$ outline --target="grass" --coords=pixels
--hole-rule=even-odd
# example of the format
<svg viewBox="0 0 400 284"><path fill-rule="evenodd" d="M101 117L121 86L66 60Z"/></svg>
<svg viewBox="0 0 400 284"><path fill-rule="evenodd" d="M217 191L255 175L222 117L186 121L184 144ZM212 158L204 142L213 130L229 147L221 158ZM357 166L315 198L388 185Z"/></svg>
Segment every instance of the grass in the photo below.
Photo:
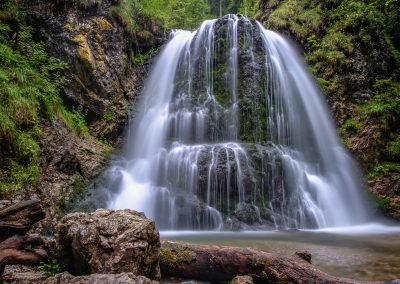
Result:
<svg viewBox="0 0 400 284"><path fill-rule="evenodd" d="M4 198L19 189L28 186L35 186L38 178L38 171L39 148L38 139L41 133L40 120L45 119L64 122L70 130L74 131L81 136L87 134L87 127L82 113L78 111L70 111L65 108L59 95L61 89L64 83L63 70L67 68L66 64L48 55L42 43L33 40L33 29L21 22L17 28L17 33L3 22L0 26L0 90L0 104L0 152L2 156L0 168L0 197Z"/></svg>

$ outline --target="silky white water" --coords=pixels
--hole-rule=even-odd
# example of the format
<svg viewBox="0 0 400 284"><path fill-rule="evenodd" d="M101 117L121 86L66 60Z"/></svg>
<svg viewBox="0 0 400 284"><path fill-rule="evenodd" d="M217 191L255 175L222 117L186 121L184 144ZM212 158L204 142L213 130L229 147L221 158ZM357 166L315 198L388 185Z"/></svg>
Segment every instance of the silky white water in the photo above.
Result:
<svg viewBox="0 0 400 284"><path fill-rule="evenodd" d="M317 87L289 42L281 35L263 28L261 24L241 16L229 15L217 20L205 21L196 32L174 31L160 53L146 82L130 128L124 156L111 169L108 207L115 209L128 208L144 212L149 218L154 219L160 229L203 230L272 228L321 228L347 226L366 223L368 219L361 192L361 184L354 163L340 144L328 109Z"/></svg>

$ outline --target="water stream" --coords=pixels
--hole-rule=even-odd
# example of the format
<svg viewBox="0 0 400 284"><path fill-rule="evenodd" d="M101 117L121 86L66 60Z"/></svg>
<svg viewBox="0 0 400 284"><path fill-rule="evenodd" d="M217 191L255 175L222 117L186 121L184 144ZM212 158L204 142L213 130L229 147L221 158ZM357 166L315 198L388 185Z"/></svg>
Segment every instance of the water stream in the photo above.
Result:
<svg viewBox="0 0 400 284"><path fill-rule="evenodd" d="M108 185L114 187L109 190L108 207L115 209L129 208L145 212L148 217L154 219L159 229L191 230L305 228L321 228L354 225L367 222L368 216L362 196L360 179L352 160L340 144L327 107L318 89L290 43L281 35L263 28L260 23L242 16L228 15L220 19L205 21L197 31L174 31L156 60L145 86L129 130L130 134L123 157L110 168Z"/></svg>

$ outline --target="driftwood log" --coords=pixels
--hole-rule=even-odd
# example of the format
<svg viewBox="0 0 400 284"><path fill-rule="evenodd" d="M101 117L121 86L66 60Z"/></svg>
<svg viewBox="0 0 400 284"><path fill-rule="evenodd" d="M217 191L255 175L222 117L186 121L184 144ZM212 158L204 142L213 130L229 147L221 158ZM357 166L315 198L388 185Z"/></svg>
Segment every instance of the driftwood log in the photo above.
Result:
<svg viewBox="0 0 400 284"><path fill-rule="evenodd" d="M309 255L300 253L293 255L293 257L284 257L254 249L217 246L188 244L169 241L162 241L161 250L160 266L162 275L181 278L216 282L223 281L231 281L236 275L250 275L255 283L359 283L358 281L349 279L334 277L327 274L319 270L309 262L310 260Z"/></svg>
<svg viewBox="0 0 400 284"><path fill-rule="evenodd" d="M42 208L39 201L35 200L31 200L18 203L2 209L0 209L0 277L3 273L6 265L20 264L27 265L37 265L47 258L47 252L40 246L44 246L45 242L41 237L26 235L32 226L32 225L45 218L45 213Z"/></svg>

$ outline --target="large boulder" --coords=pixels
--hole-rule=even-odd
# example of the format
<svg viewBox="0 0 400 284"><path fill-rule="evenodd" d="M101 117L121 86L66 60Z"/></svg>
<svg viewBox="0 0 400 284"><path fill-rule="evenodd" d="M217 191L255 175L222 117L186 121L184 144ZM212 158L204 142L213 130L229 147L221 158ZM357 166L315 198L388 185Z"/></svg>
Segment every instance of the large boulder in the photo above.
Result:
<svg viewBox="0 0 400 284"><path fill-rule="evenodd" d="M159 234L153 221L146 218L144 214L127 209L118 211L100 209L93 213L73 213L66 216L58 223L56 230L60 254L60 258L65 262L69 271L77 275L84 275L96 273L107 273L114 274L126 272L138 275L143 275L151 279L160 279L159 257L160 249L160 245Z"/></svg>

